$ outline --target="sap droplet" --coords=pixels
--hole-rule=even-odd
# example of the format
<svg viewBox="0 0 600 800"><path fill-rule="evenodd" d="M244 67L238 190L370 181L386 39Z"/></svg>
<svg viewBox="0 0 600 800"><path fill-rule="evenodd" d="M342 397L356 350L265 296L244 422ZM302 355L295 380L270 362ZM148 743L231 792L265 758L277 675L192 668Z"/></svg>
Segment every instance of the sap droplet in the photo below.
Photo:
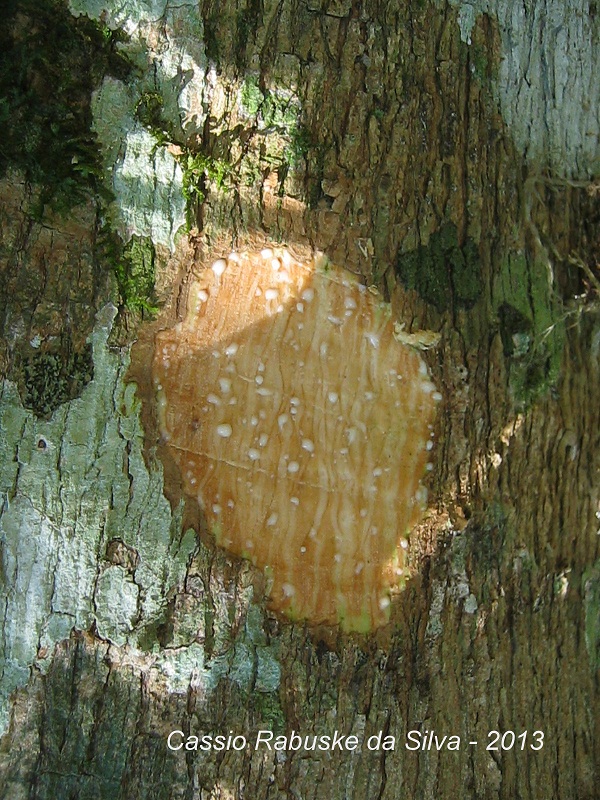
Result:
<svg viewBox="0 0 600 800"><path fill-rule="evenodd" d="M212 264L212 269L216 276L219 277L223 274L227 266L227 262L223 259L219 259Z"/></svg>

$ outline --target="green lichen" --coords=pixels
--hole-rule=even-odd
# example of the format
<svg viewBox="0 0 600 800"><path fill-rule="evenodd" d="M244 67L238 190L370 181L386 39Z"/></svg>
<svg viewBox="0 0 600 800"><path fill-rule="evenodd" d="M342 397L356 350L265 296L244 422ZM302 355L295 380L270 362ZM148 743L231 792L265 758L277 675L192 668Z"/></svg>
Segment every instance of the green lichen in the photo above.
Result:
<svg viewBox="0 0 600 800"><path fill-rule="evenodd" d="M509 383L513 396L519 405L526 407L543 394L555 383L559 375L565 330L564 317L558 300L552 290L548 272L548 265L540 261L530 261L523 252L508 253L495 280L493 294L495 310L498 318L499 328L509 372Z"/></svg>
<svg viewBox="0 0 600 800"><path fill-rule="evenodd" d="M257 116L265 100L265 96L259 86L257 77L253 75L247 75L241 89L241 105L244 112L251 116Z"/></svg>
<svg viewBox="0 0 600 800"><path fill-rule="evenodd" d="M470 35L476 36L477 30L473 30L469 32L469 42L462 38L458 44L458 52L459 62L461 66L466 67L475 79L482 87L490 87L492 82L497 76L497 68L486 46L476 41L470 41Z"/></svg>
<svg viewBox="0 0 600 800"><path fill-rule="evenodd" d="M261 184L263 172L259 163L255 155L249 152L250 153L245 154L240 164L239 171L242 184L243 185L251 187L255 187Z"/></svg>
<svg viewBox="0 0 600 800"><path fill-rule="evenodd" d="M299 123L293 125L290 130L290 144L285 152L287 160L292 167L296 167L306 160L310 150L313 145L313 138L311 133L307 127Z"/></svg>
<svg viewBox="0 0 600 800"><path fill-rule="evenodd" d="M252 692L250 696L250 712L254 722L258 727L272 731L276 736L285 732L286 724L283 709L277 692Z"/></svg>
<svg viewBox="0 0 600 800"><path fill-rule="evenodd" d="M309 132L299 123L300 107L297 97L288 88L262 89L257 75L248 74L242 84L240 91L240 106L243 112L260 131L269 133L257 140L258 147L249 147L235 166L226 158L230 147L227 135L192 144L181 131L169 121L163 97L156 91L147 91L141 94L135 109L135 117L154 137L158 146L171 145L182 171L182 190L186 203L187 230L197 225L201 215L201 209L210 191L227 192L239 185L258 187L267 173L276 172L278 176L279 195L285 194L284 186L290 172L299 166L307 156L311 140Z"/></svg>
<svg viewBox="0 0 600 800"><path fill-rule="evenodd" d="M258 117L258 121L267 127L275 126L289 130L297 125L300 108L298 100L293 93L286 89L281 88L261 89L257 75L250 74L245 77L241 90L241 105L244 112L249 116Z"/></svg>
<svg viewBox="0 0 600 800"><path fill-rule="evenodd" d="M91 94L107 73L122 79L129 71L129 63L117 50L120 35L85 17L73 18L65 4L56 0L9 0L4 4L0 40L0 174L14 167L24 174L26 180L38 188L37 201L31 212L36 218L42 218L46 206L63 213L94 194L103 194L101 160L95 135L91 131Z"/></svg>
<svg viewBox="0 0 600 800"><path fill-rule="evenodd" d="M274 141L262 152L262 159L274 166L282 166L288 170L297 166L306 158L312 143L312 137L309 130L300 121L300 105L296 96L288 90L260 88L258 76L250 74L245 77L240 94L241 107L245 114L255 119L259 127L273 129L273 133L278 134L284 141L275 141L278 137L269 137Z"/></svg>
<svg viewBox="0 0 600 800"><path fill-rule="evenodd" d="M440 312L447 311L452 305L465 308L471 308L480 296L482 289L481 267L477 245L468 238L463 245L459 245L456 226L448 222L432 235L427 246L422 246L412 252L400 255L397 262L396 270L400 279L407 288L417 291L423 299L432 305Z"/></svg>
<svg viewBox="0 0 600 800"><path fill-rule="evenodd" d="M469 53L472 70L475 77L482 86L490 86L491 82L497 79L498 66L490 57L487 49L481 44L475 42L471 45Z"/></svg>
<svg viewBox="0 0 600 800"><path fill-rule="evenodd" d="M295 98L288 93L282 94L269 90L266 94L263 106L261 111L266 127L276 126L285 128L289 133L297 123L299 111L299 107Z"/></svg>

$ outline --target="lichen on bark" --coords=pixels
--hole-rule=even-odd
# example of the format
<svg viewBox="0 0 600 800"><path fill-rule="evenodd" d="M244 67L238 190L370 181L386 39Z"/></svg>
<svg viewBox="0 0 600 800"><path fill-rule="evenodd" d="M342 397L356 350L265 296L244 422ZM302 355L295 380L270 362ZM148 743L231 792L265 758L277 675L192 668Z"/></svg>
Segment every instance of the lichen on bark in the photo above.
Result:
<svg viewBox="0 0 600 800"><path fill-rule="evenodd" d="M262 692L275 690L278 680L276 658L266 643L252 644L257 634L244 634L234 649L226 605L215 609L212 652L220 655L209 665L195 627L188 637L177 635L171 655L157 652L157 637L148 639L148 632L168 618L170 598L180 589L190 561L199 546L194 531L181 531L181 512L172 511L162 492L162 471L156 462L147 467L142 454L143 438L134 386L123 383L128 364L125 352L109 352L107 342L116 309L108 305L101 313L93 335L94 377L78 398L61 407L46 421L23 409L13 384L5 382L2 389L1 442L2 451L1 490L6 502L0 514L2 537L2 570L6 580L3 610L2 728L6 727L8 694L28 680L32 666L45 672L55 645L75 630L95 629L99 638L154 654L155 668L169 676L173 688L186 684L195 669L199 679L214 687L220 675L249 686L253 672ZM246 607L252 598L251 586L242 597Z"/></svg>

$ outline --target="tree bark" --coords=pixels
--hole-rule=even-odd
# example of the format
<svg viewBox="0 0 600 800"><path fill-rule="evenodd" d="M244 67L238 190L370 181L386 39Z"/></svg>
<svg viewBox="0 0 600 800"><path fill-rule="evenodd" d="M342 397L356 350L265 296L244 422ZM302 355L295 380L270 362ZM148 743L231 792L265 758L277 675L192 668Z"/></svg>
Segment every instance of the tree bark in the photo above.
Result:
<svg viewBox="0 0 600 800"><path fill-rule="evenodd" d="M190 275L220 250L267 239L317 248L383 292L406 331L439 331L441 343L422 354L444 399L437 423L428 515L413 536L415 576L393 605L391 624L366 636L289 622L269 612L259 571L217 548L177 496L170 465L162 465L147 410L127 378L133 334L143 341L132 358L139 385L150 368L143 324L130 333L109 300L105 266L96 248L97 214L92 202L65 218L30 221L26 187L5 178L2 235L3 323L1 425L4 735L0 743L0 798L170 798L501 798L594 800L600 763L600 364L599 287L598 122L583 106L597 107L598 19L592 4L506 3L248 2L202 0L199 7L116 11L107 3L109 24L130 25L130 50L144 67L121 85L108 78L95 97L96 108L128 96L131 111L158 91L169 141L148 157L179 181L178 151L204 157L188 236L174 237L172 225L148 227L124 211L123 170L114 169L112 221L121 234L149 235L155 247L162 326L179 315ZM358 736L356 751L254 748L259 729L282 735ZM176 729L187 735L243 735L249 742L243 750L171 751L166 737ZM95 125L107 164L127 164L132 140L98 116ZM460 737L460 749L407 749L409 731ZM158 217L159 178L140 204ZM178 70L165 66L169 40L180 46ZM393 738L394 749L367 748L378 733ZM228 165L222 191L217 165ZM55 364L59 378L44 380Z"/></svg>

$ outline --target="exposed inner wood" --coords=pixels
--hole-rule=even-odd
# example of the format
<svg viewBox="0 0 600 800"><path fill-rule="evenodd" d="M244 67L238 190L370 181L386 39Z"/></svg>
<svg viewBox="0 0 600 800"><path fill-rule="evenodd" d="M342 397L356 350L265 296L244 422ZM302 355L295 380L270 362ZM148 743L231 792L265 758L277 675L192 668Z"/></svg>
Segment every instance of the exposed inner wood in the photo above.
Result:
<svg viewBox="0 0 600 800"><path fill-rule="evenodd" d="M318 259L300 263L287 250L266 248L260 252L233 254L207 268L191 291L187 316L181 324L157 334L153 374L158 397L160 429L181 471L185 492L197 498L220 545L269 571L271 605L295 618L341 624L346 630L367 630L387 621L391 594L405 582L407 537L421 515L427 495L420 481L427 467L435 405L440 398L417 351L395 339L389 307L342 270Z"/></svg>

